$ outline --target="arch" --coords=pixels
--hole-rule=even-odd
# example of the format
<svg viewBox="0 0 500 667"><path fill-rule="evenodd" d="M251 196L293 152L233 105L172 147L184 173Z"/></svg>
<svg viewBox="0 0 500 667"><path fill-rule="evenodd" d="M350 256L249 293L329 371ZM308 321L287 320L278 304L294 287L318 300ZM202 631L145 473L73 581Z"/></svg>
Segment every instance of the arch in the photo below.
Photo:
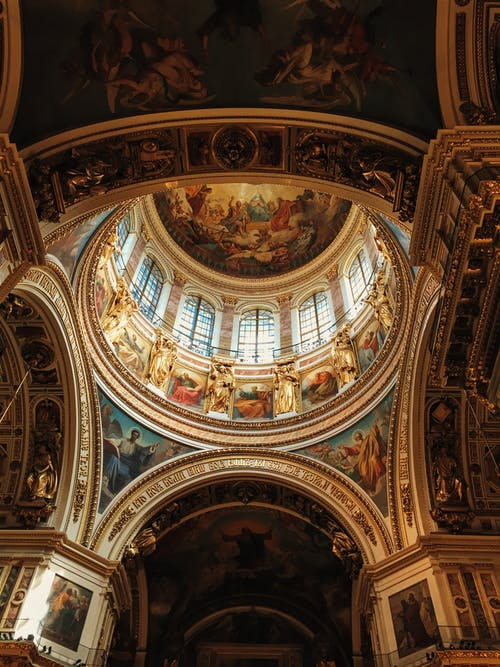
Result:
<svg viewBox="0 0 500 667"><path fill-rule="evenodd" d="M373 563L387 556L393 549L392 541L380 514L360 488L335 471L317 462L293 454L280 451L259 450L258 457L248 448L219 451L206 451L187 456L156 469L125 490L112 504L101 520L92 539L92 548L106 558L117 559L121 557L126 546L148 521L186 490L198 488L209 480L245 479L272 480L298 490L322 503L343 526L349 526L351 535L366 558L366 563Z"/></svg>
<svg viewBox="0 0 500 667"><path fill-rule="evenodd" d="M57 497L65 496L73 499L73 503L61 504L61 510L56 509L55 518L59 527L65 530L70 538L83 544L87 543L89 531L95 514L95 503L89 499L96 496L100 471L100 452L95 448L92 433L99 442L99 426L94 417L97 413L97 394L86 356L81 351L84 347L81 330L74 310L69 283L62 270L54 264L46 268L31 268L16 288L16 293L26 297L39 308L57 350L63 373L62 384L64 395L64 406L58 401L68 417L64 419L64 430L62 444L62 465Z"/></svg>
<svg viewBox="0 0 500 667"><path fill-rule="evenodd" d="M283 128L283 137L299 128L298 137L294 147L297 159L278 170L262 165L257 172L244 175L248 182L261 182L264 175L269 183L282 181L284 175L291 184L293 179L314 179L317 184L334 184L335 194L346 199L358 201L391 215L391 205L403 206L401 218L412 218L416 194L410 187L398 204L394 199L395 193L385 197L370 191L370 184L361 177L340 185L327 170L319 172L301 158L321 126L325 141L334 142L347 135L358 146L368 141L407 173L418 174L417 158L427 150L427 144L405 132L393 130L389 131L382 125L352 118L309 112L305 123L300 113L273 110L263 117L260 109L232 110L230 117L224 110L213 110L200 117L194 112L170 112L166 120L164 114L150 114L146 122L140 117L117 120L94 125L91 132L86 128L57 135L33 145L23 151L22 157L31 163L36 157L40 162L32 166L35 192L41 194L38 212L41 219L52 219L54 211L72 208L73 216L88 210L93 198L87 189L64 195L64 201L58 205L44 181L43 169L47 166L58 170L63 181L66 177L70 148L77 146L85 149L87 157L96 149L110 151L119 164L100 180L101 200L107 204L149 193L162 187L167 179L180 184L195 180L199 182L227 182L234 179L234 171L230 174L220 166L206 170L190 167L189 159L180 159L181 152L187 157L187 147L185 134L176 130L183 124L202 124L216 132L222 124L244 126L244 132L255 133L260 124L274 124ZM161 132L163 144L171 146L172 157L166 160L161 174L154 170L155 178L147 177L148 169L137 165L136 175L128 177L130 162L116 147L127 146L127 155L133 154L140 142L153 137L157 140ZM150 165L155 158L153 153L144 158ZM177 146L177 137L181 137L182 146ZM124 177L116 178L121 169Z"/></svg>

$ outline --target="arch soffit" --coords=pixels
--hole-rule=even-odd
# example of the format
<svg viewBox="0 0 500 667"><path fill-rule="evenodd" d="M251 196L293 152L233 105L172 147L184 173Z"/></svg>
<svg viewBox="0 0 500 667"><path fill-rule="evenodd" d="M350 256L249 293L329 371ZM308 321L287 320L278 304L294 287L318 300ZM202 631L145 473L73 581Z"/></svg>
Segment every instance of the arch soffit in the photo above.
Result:
<svg viewBox="0 0 500 667"><path fill-rule="evenodd" d="M95 515L98 490L97 486L100 475L100 455L92 434L100 441L100 426L94 418L97 413L98 402L96 389L83 342L81 329L76 317L71 288L64 272L56 265L52 263L45 268L31 268L16 287L16 291L38 305L46 323L53 330L64 375L64 392L67 397L64 408L66 414L63 438L63 466L58 494L73 498L73 502L66 504L64 520L58 521L59 525L66 525L67 534L77 541L86 544L89 536L88 529Z"/></svg>
<svg viewBox="0 0 500 667"><path fill-rule="evenodd" d="M374 563L393 552L392 540L383 519L373 504L359 487L323 464L289 453L260 449L257 455L246 449L233 449L221 451L207 451L194 454L163 466L147 475L126 490L111 506L99 523L92 539L91 548L106 558L119 559L125 549L142 527L164 507L187 491L209 483L247 478L264 481L273 481L300 491L305 495L320 502L349 532L359 547L366 563Z"/></svg>

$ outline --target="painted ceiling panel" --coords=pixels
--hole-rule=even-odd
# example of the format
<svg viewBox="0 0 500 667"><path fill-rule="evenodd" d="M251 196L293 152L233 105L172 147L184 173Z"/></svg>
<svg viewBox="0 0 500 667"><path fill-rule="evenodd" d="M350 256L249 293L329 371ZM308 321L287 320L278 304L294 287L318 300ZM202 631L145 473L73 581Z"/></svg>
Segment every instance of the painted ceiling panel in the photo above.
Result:
<svg viewBox="0 0 500 667"><path fill-rule="evenodd" d="M435 78L435 3L429 0L418 3L403 3L396 0L169 0L46 0L42 3L21 0L24 42L23 87L15 131L16 143L23 145L64 130L124 116L199 107L287 107L344 114L393 125L425 137L433 136L440 121Z"/></svg>

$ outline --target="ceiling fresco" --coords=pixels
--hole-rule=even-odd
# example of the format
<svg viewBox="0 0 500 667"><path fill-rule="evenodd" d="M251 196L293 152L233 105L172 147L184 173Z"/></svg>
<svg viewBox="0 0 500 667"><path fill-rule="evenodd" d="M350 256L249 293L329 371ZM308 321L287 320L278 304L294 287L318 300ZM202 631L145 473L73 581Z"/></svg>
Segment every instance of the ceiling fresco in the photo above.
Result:
<svg viewBox="0 0 500 667"><path fill-rule="evenodd" d="M154 195L154 200L162 222L172 238L192 257L208 267L224 274L241 277L261 277L281 274L306 264L327 248L340 230L349 212L351 203L328 194L290 186L236 183L236 184L201 185L167 190Z"/></svg>
<svg viewBox="0 0 500 667"><path fill-rule="evenodd" d="M129 115L201 107L229 107L282 106L345 114L394 125L426 137L433 135L440 121L436 87L434 46L435 2L403 3L397 0L220 0L80 0L46 0L42 3L21 0L24 39L22 96L14 136L20 146L69 128Z"/></svg>
<svg viewBox="0 0 500 667"><path fill-rule="evenodd" d="M177 636L194 622L193 607L200 618L230 605L264 605L293 615L300 608L308 619L316 619L316 633L327 628L337 635L347 653L350 622L350 582L339 560L332 552L330 539L311 524L277 510L268 510L246 506L229 510L218 510L193 518L167 534L154 554L148 557L145 564L149 586L149 629L148 654L152 665L157 664L154 657L176 642ZM272 642L276 639L263 635L262 640ZM219 628L223 637L228 633Z"/></svg>

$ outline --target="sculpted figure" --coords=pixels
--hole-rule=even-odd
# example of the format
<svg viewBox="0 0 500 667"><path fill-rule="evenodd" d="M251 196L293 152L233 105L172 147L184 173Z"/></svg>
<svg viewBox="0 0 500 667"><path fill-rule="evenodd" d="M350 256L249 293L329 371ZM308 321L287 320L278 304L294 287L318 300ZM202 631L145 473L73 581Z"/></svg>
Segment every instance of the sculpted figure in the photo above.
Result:
<svg viewBox="0 0 500 667"><path fill-rule="evenodd" d="M393 321L393 310L386 291L385 283L384 272L380 271L377 275L375 283L372 286L368 295L365 300L368 303L373 307L376 319L380 322L382 326L387 333L391 326Z"/></svg>
<svg viewBox="0 0 500 667"><path fill-rule="evenodd" d="M275 406L275 415L297 411L297 392L300 382L299 377L293 362L290 362L278 365L274 372Z"/></svg>
<svg viewBox="0 0 500 667"><path fill-rule="evenodd" d="M102 326L104 331L107 335L111 343L115 343L120 336L134 312L138 310L137 304L131 295L124 280L121 277L118 281L118 287L113 300L108 309L103 319Z"/></svg>
<svg viewBox="0 0 500 667"><path fill-rule="evenodd" d="M31 500L41 499L47 501L52 501L55 497L58 486L58 475L52 455L49 449L45 444L41 444L37 448L33 465L26 479L26 484L29 494Z"/></svg>
<svg viewBox="0 0 500 667"><path fill-rule="evenodd" d="M117 228L116 224L108 237L105 243L101 257L99 262L99 266L101 267L106 265L113 255L115 251L118 238Z"/></svg>
<svg viewBox="0 0 500 667"><path fill-rule="evenodd" d="M223 413L227 413L230 405L231 396L234 389L234 378L232 369L230 365L216 361L213 365L212 371L209 377L209 383L207 393L206 412L210 411Z"/></svg>
<svg viewBox="0 0 500 667"><path fill-rule="evenodd" d="M435 488L435 498L438 503L466 503L465 492L465 484L461 477L458 476L458 463L454 456L450 454L446 446L442 446L438 454L433 462L433 468Z"/></svg>
<svg viewBox="0 0 500 667"><path fill-rule="evenodd" d="M162 390L166 390L168 383L177 355L175 343L167 338L162 334L161 330L157 330L157 338L151 350L146 378Z"/></svg>
<svg viewBox="0 0 500 667"><path fill-rule="evenodd" d="M342 387L358 377L358 365L349 332L351 325L346 325L342 330L337 333L333 341L331 353L333 365L337 372L339 387Z"/></svg>

